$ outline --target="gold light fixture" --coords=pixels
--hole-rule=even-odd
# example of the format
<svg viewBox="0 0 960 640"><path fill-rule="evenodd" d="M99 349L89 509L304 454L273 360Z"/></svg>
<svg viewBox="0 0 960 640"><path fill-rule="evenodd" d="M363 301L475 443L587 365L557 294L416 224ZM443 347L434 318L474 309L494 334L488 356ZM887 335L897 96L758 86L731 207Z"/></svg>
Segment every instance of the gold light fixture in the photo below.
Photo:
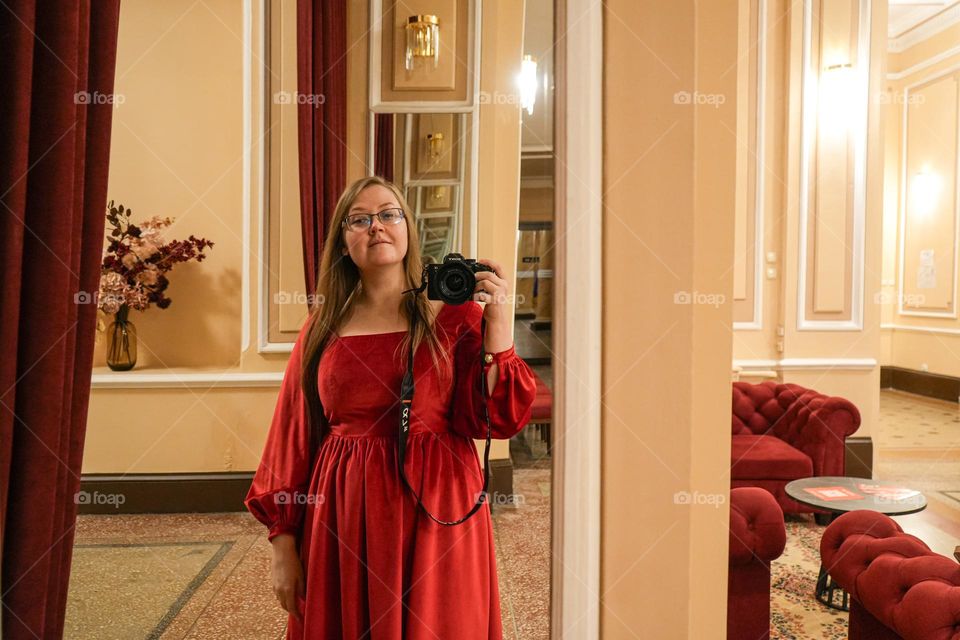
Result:
<svg viewBox="0 0 960 640"><path fill-rule="evenodd" d="M425 134L429 157L432 160L438 159L442 155L444 147L444 138L443 133L439 132Z"/></svg>
<svg viewBox="0 0 960 640"><path fill-rule="evenodd" d="M437 67L439 60L439 22L436 15L415 15L409 17L406 27L406 39L405 66L408 71L413 70L415 63L417 59L427 60L432 58L433 68Z"/></svg>

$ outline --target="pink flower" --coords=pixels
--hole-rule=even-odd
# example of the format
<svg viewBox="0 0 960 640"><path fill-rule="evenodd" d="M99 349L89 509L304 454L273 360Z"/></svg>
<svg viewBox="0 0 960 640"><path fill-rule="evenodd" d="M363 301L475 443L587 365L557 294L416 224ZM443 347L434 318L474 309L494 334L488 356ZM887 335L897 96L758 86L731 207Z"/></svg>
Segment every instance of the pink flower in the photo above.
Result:
<svg viewBox="0 0 960 640"><path fill-rule="evenodd" d="M136 280L143 285L150 286L157 284L159 275L159 273L155 265L147 265L146 269L135 276Z"/></svg>
<svg viewBox="0 0 960 640"><path fill-rule="evenodd" d="M139 259L144 261L159 251L158 246L151 241L143 241L142 239L139 241L133 241L131 244L132 251Z"/></svg>

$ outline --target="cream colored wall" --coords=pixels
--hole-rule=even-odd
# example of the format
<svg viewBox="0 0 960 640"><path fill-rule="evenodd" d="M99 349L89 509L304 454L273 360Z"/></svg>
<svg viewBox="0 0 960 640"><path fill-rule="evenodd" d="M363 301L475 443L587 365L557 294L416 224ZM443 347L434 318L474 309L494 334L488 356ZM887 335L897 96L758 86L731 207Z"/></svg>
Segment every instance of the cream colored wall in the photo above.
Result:
<svg viewBox="0 0 960 640"><path fill-rule="evenodd" d="M743 270L743 278L753 278L754 260L758 258L764 271L761 290L762 298L761 316L758 329L737 329L733 331L735 360L768 361L778 358L777 345L779 340L776 329L782 315L782 299L779 294L783 261L783 207L785 196L785 138L782 134L786 125L786 80L784 70L789 22L783 16L787 15L789 3L785 0L768 0L765 26L766 52L763 93L765 115L763 123L762 162L758 170L762 186L762 213L763 241L760 256L754 257L753 245L746 246L746 255L737 250L735 268ZM747 171L748 163L757 164L756 148L748 145L750 133L757 128L756 115L743 100L738 100L738 109L744 112L736 132L739 144L740 168ZM738 176L738 186L743 192L737 196L744 204L743 216L756 214L748 208L756 193L748 190L749 182ZM752 7L755 12L758 2L742 2L741 7L741 34L749 33ZM741 57L746 66L755 60L758 49L755 43L746 38L747 54ZM748 297L741 301L735 300L733 305L746 307L752 320L753 298ZM768 263L766 255L772 251L776 260ZM767 268L774 269L774 277L767 277ZM753 82L755 77L749 77L743 82ZM742 89L751 90L749 84Z"/></svg>
<svg viewBox="0 0 960 640"><path fill-rule="evenodd" d="M729 472L729 382L731 350L733 235L736 137L729 133L736 127L737 0L662 3L654 0L611 0L604 3L603 274L601 585L601 636L605 638L645 638L713 638L725 627ZM682 91L724 95L727 100L719 107L678 103L673 96ZM677 304L675 295L694 291L722 297L718 304ZM714 499L719 504L682 504L674 494L685 491Z"/></svg>
<svg viewBox="0 0 960 640"><path fill-rule="evenodd" d="M884 364L960 377L960 319L948 317L927 317L912 315L911 311L937 311L937 295L922 295L928 292L917 288L916 255L932 238L939 241L937 252L937 285L956 303L957 256L949 256L957 235L957 205L951 188L945 187L941 194L941 210L931 217L919 216L908 203L904 211L904 109L912 103L913 133L906 136L909 152L914 159L945 159L952 162L950 173L956 172L957 140L947 140L948 136L929 130L931 121L944 117L956 123L960 105L955 95L951 97L923 91L924 86L937 85L937 77L946 78L960 67L960 54L951 51L960 43L960 25L954 25L904 50L890 54L889 73L882 102L887 114L886 185L884 196L883 261L884 293L883 326ZM901 243L906 256L904 282L900 282L901 260ZM899 313L899 297L902 283L907 314ZM946 175L945 184L950 185L957 176ZM919 309L910 308L910 302L922 302ZM928 240L923 242L919 233L923 233ZM908 178L916 168L910 166Z"/></svg>
<svg viewBox="0 0 960 640"><path fill-rule="evenodd" d="M82 472L87 473L137 473L247 471L256 469L289 352L261 353L258 348L261 268L285 289L302 290L295 164L285 160L286 178L275 184L271 214L282 220L266 220L295 259L261 252L259 158L264 141L258 101L249 102L250 180L244 182L244 75L243 70L244 4L230 0L212 0L204 4L125 0L121 8L116 91L127 99L115 112L108 196L133 207L137 217L159 214L178 218L169 237L204 236L217 243L203 263L178 267L171 273L171 308L132 314L139 333L140 354L136 369L124 375L106 369L102 342L97 349ZM519 140L519 109L481 108L479 245L481 255L497 258L511 271L516 259L518 172ZM366 52L367 2L356 0L348 5L348 41L356 45L348 51L348 181L365 174L367 119ZM503 89L519 68L523 4L502 2L485 5L482 90ZM296 156L295 119L288 118L271 142L287 160ZM293 3L274 3L277 25L289 39ZM267 292L272 339L283 343L278 306ZM509 457L508 442L495 440L491 458ZM254 97L264 90L258 73L251 73L249 91ZM253 62L264 58L258 38L252 38ZM254 35L263 27L255 10L250 28ZM276 78L285 88L290 77L285 71ZM484 160L496 153L497 163Z"/></svg>
<svg viewBox="0 0 960 640"><path fill-rule="evenodd" d="M881 245L885 140L880 101L876 97L882 89L886 62L886 2L872 1L871 59L869 68L871 91L867 116L866 180L863 273L863 328L846 330L800 329L798 317L798 302L800 282L800 161L802 4L773 0L768 4L768 86L766 107L768 146L766 188L774 191L765 198L765 252L776 252L776 279L766 279L763 327L760 331L734 330L734 364L744 366L739 378L756 382L770 374L779 380L801 384L831 395L842 395L858 405L863 423L856 437L870 436L876 422L879 405L879 361L881 357L880 321ZM818 214L807 240L807 318L822 320L851 318L852 257L839 269L830 266L824 255L849 256L853 246L851 207L847 216L830 220ZM848 21L844 12L831 11L823 14L828 21ZM811 207L829 208L822 196L811 200ZM823 186L813 172L812 186ZM829 196L850 202L835 191ZM840 240L843 250L831 247Z"/></svg>
<svg viewBox="0 0 960 640"><path fill-rule="evenodd" d="M171 272L168 293L173 302L169 309L130 313L139 331L139 366L143 368L179 367L220 369L236 366L240 356L240 271L243 185L242 148L242 4L228 0L215 0L204 6L181 0L160 4L146 0L130 0L121 9L115 90L126 98L114 112L108 196L134 210L136 222L154 215L175 217L175 224L165 232L167 238L205 237L216 243L205 262L179 265ZM100 340L93 365L105 366L105 340Z"/></svg>

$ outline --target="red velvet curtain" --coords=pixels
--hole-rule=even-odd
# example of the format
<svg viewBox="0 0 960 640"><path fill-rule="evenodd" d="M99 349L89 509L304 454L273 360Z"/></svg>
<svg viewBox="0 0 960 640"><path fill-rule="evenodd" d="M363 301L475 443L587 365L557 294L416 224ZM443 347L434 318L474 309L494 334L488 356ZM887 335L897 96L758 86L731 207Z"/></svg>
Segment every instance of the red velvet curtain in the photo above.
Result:
<svg viewBox="0 0 960 640"><path fill-rule="evenodd" d="M0 264L0 523L2 626L4 639L62 637L74 533L93 356L96 308L82 292L97 292L104 231L112 104L120 0L79 0L56 2L37 0L4 0L0 13Z"/></svg>
<svg viewBox="0 0 960 640"><path fill-rule="evenodd" d="M297 26L298 72L298 136L301 215L305 278L307 293L315 293L319 264L326 232L338 199L346 184L346 0L298 0Z"/></svg>
<svg viewBox="0 0 960 640"><path fill-rule="evenodd" d="M374 173L392 182L394 178L393 164L394 146L394 114L388 113L377 113L375 117L375 160Z"/></svg>

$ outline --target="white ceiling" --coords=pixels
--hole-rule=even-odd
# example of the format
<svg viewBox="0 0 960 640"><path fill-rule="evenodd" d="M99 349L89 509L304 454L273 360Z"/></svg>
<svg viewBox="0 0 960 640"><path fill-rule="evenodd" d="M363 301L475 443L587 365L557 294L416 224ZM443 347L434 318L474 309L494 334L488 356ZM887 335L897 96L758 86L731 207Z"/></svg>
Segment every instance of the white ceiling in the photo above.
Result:
<svg viewBox="0 0 960 640"><path fill-rule="evenodd" d="M889 0L888 38L896 38L946 9L960 0Z"/></svg>

